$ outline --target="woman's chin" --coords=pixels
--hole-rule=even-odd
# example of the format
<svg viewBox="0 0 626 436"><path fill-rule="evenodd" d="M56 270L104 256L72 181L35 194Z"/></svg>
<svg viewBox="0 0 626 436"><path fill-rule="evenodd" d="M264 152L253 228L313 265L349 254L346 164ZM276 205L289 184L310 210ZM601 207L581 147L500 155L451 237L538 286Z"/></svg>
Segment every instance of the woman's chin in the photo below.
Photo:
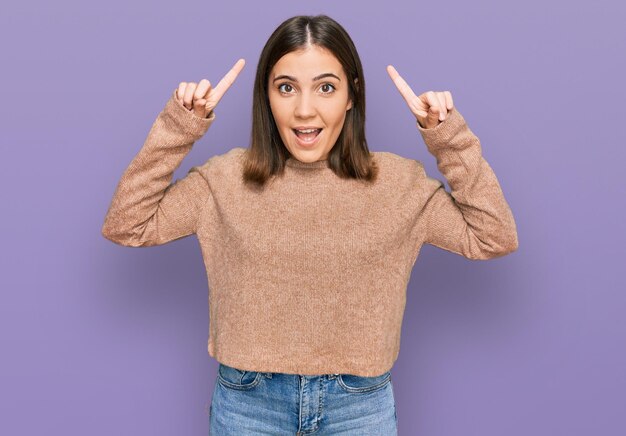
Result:
<svg viewBox="0 0 626 436"><path fill-rule="evenodd" d="M305 163L311 163L317 161L326 159L327 157L322 149L317 148L308 150L302 150L297 148L294 150L289 151L293 157L298 160Z"/></svg>

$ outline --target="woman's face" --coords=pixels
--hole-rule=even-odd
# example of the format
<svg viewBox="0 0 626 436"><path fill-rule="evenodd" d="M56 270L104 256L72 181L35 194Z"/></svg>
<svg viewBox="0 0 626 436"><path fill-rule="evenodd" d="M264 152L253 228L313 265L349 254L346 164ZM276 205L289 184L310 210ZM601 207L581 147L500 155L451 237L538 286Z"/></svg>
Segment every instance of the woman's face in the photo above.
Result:
<svg viewBox="0 0 626 436"><path fill-rule="evenodd" d="M309 46L308 48L288 53L278 60L270 73L268 87L269 101L273 116L284 144L293 157L302 162L313 162L327 158L342 129L347 111L353 106L348 96L348 80L339 61L330 51L316 46ZM301 130L316 129L312 132L301 132Z"/></svg>

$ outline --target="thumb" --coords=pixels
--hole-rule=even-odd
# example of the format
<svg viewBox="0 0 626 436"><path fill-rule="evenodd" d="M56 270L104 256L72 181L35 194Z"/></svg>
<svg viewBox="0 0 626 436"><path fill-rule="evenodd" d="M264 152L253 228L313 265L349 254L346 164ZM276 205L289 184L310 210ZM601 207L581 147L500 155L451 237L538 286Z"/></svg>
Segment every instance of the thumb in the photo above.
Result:
<svg viewBox="0 0 626 436"><path fill-rule="evenodd" d="M428 110L427 121L428 125L434 126L438 124L439 122L439 117L440 111L438 106L430 106Z"/></svg>
<svg viewBox="0 0 626 436"><path fill-rule="evenodd" d="M211 111L207 111L205 107L207 102L206 99L198 99L193 102L194 108L194 113L198 116L202 118L206 117L206 114Z"/></svg>

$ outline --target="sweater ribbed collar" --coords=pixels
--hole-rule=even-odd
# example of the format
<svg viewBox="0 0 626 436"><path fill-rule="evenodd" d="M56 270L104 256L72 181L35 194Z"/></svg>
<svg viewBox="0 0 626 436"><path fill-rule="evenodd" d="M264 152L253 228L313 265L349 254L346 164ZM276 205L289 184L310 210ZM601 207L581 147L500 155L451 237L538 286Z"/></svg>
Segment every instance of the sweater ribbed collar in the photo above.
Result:
<svg viewBox="0 0 626 436"><path fill-rule="evenodd" d="M312 162L303 162L293 157L288 157L285 162L286 166L297 168L313 169L318 168L328 168L328 159L325 159Z"/></svg>

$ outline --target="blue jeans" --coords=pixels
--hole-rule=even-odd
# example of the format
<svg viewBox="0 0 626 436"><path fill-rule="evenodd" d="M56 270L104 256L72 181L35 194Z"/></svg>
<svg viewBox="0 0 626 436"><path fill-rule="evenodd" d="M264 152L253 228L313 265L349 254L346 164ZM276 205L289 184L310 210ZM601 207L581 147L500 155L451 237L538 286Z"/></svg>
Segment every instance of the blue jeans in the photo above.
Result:
<svg viewBox="0 0 626 436"><path fill-rule="evenodd" d="M390 370L380 376L368 377L344 374L304 375L245 371L220 363L210 408L210 435L218 436L269 435L355 435L364 436L368 435L385 436L397 435L397 418Z"/></svg>

